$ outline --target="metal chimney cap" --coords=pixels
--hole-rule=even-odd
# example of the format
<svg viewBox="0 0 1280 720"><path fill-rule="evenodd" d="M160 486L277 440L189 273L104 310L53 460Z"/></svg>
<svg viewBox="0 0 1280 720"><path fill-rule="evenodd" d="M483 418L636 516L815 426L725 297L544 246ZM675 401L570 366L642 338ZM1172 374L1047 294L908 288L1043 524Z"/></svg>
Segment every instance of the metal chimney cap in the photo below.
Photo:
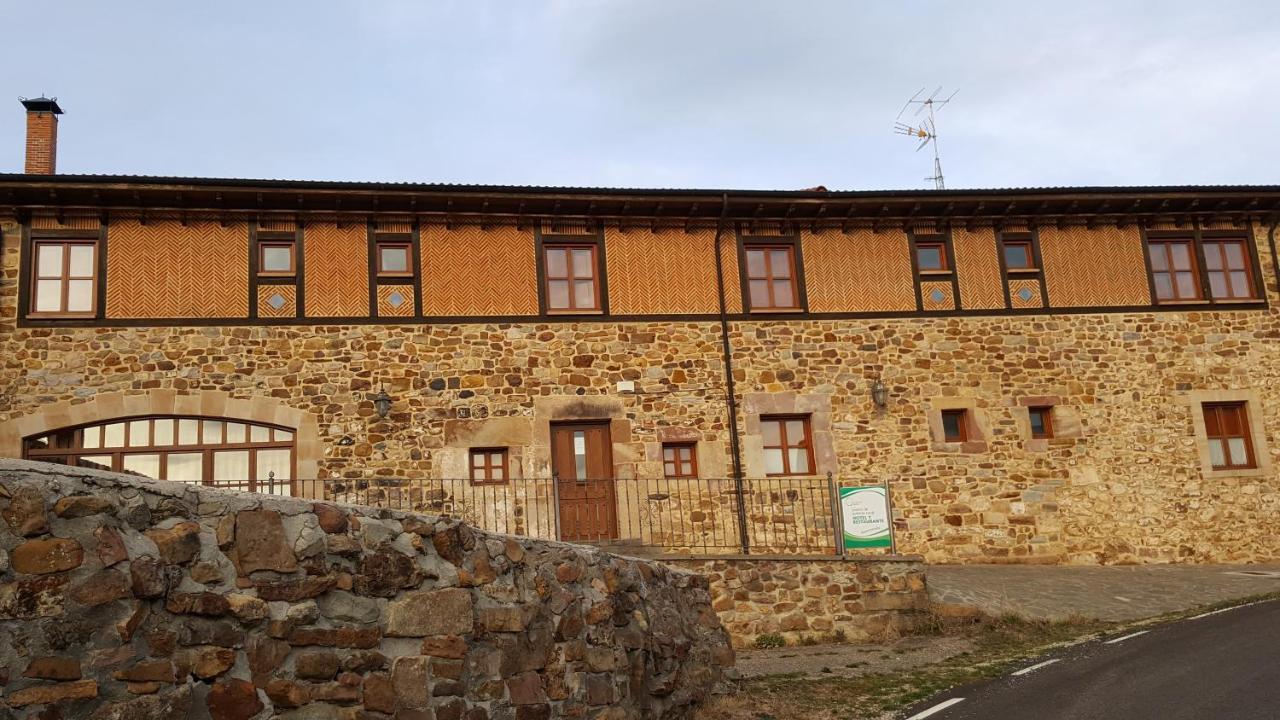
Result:
<svg viewBox="0 0 1280 720"><path fill-rule="evenodd" d="M24 107L30 112L50 112L56 115L63 114L64 111L59 106L56 98L47 98L42 96L38 98L19 98Z"/></svg>

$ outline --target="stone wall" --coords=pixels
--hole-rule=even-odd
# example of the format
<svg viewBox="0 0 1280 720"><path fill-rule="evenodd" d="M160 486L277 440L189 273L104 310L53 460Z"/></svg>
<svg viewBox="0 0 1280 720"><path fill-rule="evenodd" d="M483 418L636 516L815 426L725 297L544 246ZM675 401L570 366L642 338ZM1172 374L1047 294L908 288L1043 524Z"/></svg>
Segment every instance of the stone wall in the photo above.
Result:
<svg viewBox="0 0 1280 720"><path fill-rule="evenodd" d="M736 647L750 647L762 636L778 636L789 644L829 641L865 643L891 640L912 629L929 606L924 565L918 557L883 557L813 558L747 556L728 558L671 560L667 563L697 572L708 578L714 607Z"/></svg>
<svg viewBox="0 0 1280 720"><path fill-rule="evenodd" d="M126 719L138 718L436 720L683 717L720 681L734 654L712 608L704 577L642 560L618 558L589 548L488 534L459 523L426 516L274 498L5 460L0 471L0 717Z"/></svg>
<svg viewBox="0 0 1280 720"><path fill-rule="evenodd" d="M1280 319L1273 257L1260 226L1256 243L1270 309L736 322L730 324L746 468L761 468L757 413L786 407L812 413L824 423L817 462L844 483L892 486L898 549L937 562L1254 562L1280 559L1280 484L1274 471L1280 452ZM458 476L467 447L511 447L514 483L550 476L549 423L559 420L609 420L615 473L620 479L661 477L660 447L665 438L697 442L702 477L728 475L728 414L718 325L695 321L201 327L20 328L16 326L17 225L5 225L0 329L0 454L17 455L31 431L164 409L252 419L300 417L298 473L355 480ZM1205 468L1198 402L1215 398L1247 399L1257 428L1258 471L1220 472ZM770 492L750 523L766 532L825 541L832 531L818 522L802 527L795 518L828 512L797 506L804 497ZM737 521L723 496L682 504L695 534ZM972 410L976 437L969 444L945 443L937 436L938 413L949 406ZM1029 438L1026 404L1033 400L1052 405L1058 436L1050 441ZM383 383L396 402L388 419L378 420L369 397ZM867 389L876 377L889 387L889 407L877 410ZM634 381L635 392L619 393L619 381Z"/></svg>

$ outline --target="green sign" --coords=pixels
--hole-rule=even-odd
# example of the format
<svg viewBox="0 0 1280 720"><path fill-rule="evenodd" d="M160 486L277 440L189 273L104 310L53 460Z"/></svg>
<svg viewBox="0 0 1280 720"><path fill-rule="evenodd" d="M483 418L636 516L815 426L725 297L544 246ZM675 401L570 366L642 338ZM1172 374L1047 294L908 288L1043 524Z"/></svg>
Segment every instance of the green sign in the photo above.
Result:
<svg viewBox="0 0 1280 720"><path fill-rule="evenodd" d="M844 549L887 548L892 547L891 532L886 488L882 486L871 486L867 487L839 487L839 503L842 521Z"/></svg>

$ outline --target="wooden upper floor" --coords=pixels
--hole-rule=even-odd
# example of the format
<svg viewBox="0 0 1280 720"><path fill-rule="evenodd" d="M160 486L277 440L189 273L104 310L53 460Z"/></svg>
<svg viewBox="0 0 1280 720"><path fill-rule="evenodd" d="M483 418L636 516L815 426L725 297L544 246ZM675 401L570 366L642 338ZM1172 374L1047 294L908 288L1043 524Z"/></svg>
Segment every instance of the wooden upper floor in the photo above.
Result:
<svg viewBox="0 0 1280 720"><path fill-rule="evenodd" d="M675 191L570 191L420 190L422 206L408 213L398 207L415 193L387 185L377 191L326 189L321 199L289 184L257 188L259 209L246 208L245 192L151 180L114 181L0 176L0 199L8 188L6 246L19 246L18 321L25 325L528 321L654 318L896 317L916 315L1121 311L1198 307L1253 309L1267 306L1266 277L1275 278L1274 234L1280 191L1227 189L1043 191L928 191L892 194L825 192L682 195ZM288 213L275 206L290 193L301 207ZM373 205L387 210L342 209L343 203ZM395 196L380 206L378 192Z"/></svg>

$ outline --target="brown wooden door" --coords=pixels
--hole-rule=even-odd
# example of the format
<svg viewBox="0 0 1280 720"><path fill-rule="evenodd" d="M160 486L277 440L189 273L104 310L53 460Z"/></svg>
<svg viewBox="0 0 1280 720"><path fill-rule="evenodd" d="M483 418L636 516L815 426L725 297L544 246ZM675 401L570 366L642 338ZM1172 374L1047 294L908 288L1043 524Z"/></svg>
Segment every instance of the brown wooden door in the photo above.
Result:
<svg viewBox="0 0 1280 720"><path fill-rule="evenodd" d="M569 423L553 425L551 431L552 469L557 485L559 500L560 538L564 540L609 540L617 537L615 488L612 477L611 442L607 423Z"/></svg>

